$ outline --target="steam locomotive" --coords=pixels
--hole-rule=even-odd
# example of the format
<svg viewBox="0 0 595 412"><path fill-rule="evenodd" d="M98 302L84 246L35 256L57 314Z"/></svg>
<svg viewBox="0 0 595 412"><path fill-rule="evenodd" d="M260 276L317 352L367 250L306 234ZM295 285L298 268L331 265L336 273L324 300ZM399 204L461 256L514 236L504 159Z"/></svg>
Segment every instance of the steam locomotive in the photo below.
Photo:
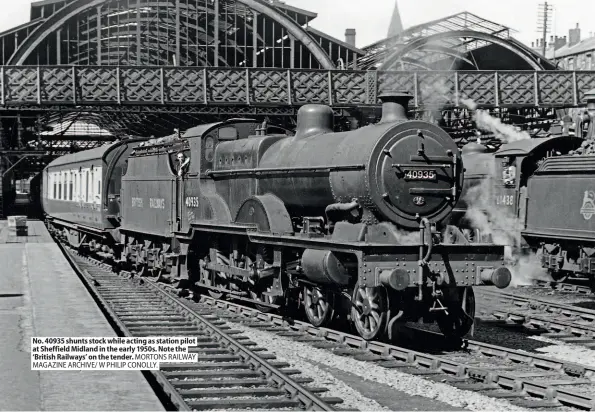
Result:
<svg viewBox="0 0 595 412"><path fill-rule="evenodd" d="M455 209L450 223L461 228L468 239L489 239L497 230L508 230L508 245L513 246L515 260L528 253L538 256L542 267L556 281L564 281L571 275L590 279L592 289L595 290L595 259L592 254L595 249L595 230L591 222L595 197L593 192L595 185L594 157L595 127L595 90L586 94L588 112L575 118L575 135L564 132L548 136L518 141L503 145L494 153L487 152L486 147L475 143L470 143L463 148L463 157L466 167L466 184L465 191ZM468 211L471 206L468 194L481 184L489 209L485 213L485 217L500 220L483 228L468 220ZM515 228L505 228L501 226L502 216L515 220Z"/></svg>
<svg viewBox="0 0 595 412"><path fill-rule="evenodd" d="M503 266L504 246L469 242L456 227L446 224L463 188L463 165L460 152L449 134L434 124L406 119L410 94L388 93L382 96L382 118L379 123L348 132L333 133L333 109L323 105L304 105L299 111L295 134L247 119L236 119L192 128L182 135L150 140L132 139L57 159L44 170L43 199L48 225L55 234L74 247L110 262L118 270L129 270L139 276L153 276L182 288L207 290L212 296L254 302L262 311L283 310L296 304L312 324L322 327L337 318L348 319L362 337L370 341L391 333L396 322L415 321L437 322L444 335L460 337L468 333L473 323L475 308L473 286L494 285L502 289L510 284L511 272Z"/></svg>

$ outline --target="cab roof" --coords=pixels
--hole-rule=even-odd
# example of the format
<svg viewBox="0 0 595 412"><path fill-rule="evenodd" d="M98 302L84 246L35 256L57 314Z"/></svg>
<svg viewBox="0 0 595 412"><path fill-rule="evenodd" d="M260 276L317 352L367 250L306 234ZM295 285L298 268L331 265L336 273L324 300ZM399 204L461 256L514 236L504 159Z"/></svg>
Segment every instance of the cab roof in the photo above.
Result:
<svg viewBox="0 0 595 412"><path fill-rule="evenodd" d="M502 145L499 150L495 154L496 157L513 156L526 156L543 145L548 144L553 144L559 141L566 140L570 141L576 138L566 135L557 135L548 137L534 138L515 141Z"/></svg>
<svg viewBox="0 0 595 412"><path fill-rule="evenodd" d="M224 121L201 125L193 127L187 130L182 134L182 138L190 138L201 137L206 134L213 129L219 128L220 126L228 124L247 123L258 123L258 121L254 119L244 118L237 118L233 119L229 119Z"/></svg>

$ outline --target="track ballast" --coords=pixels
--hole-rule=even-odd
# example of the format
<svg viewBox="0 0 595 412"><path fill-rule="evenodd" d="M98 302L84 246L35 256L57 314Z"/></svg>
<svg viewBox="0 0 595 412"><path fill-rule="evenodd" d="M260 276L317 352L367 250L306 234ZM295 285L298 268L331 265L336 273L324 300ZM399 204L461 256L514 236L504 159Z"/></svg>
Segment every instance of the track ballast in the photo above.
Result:
<svg viewBox="0 0 595 412"><path fill-rule="evenodd" d="M109 266L81 256L69 249L62 247L68 259L106 315L117 328L122 336L133 337L156 336L192 336L198 338L198 346L189 348L190 352L198 353L198 363L161 364L161 370L151 372L166 396L177 410L273 409L278 410L334 410L332 405L343 402L340 398L321 398L318 394L326 392L326 388L312 388L305 385L313 380L299 376L301 371L288 368L288 364L276 361L274 356L233 330L215 314L199 313L177 297L170 295L154 283L118 275L112 272Z"/></svg>

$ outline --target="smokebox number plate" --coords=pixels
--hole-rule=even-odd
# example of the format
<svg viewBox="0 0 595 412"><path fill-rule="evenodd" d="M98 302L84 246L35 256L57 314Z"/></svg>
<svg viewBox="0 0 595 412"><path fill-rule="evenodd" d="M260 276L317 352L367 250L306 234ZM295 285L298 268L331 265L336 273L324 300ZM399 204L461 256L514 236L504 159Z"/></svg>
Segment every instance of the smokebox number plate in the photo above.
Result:
<svg viewBox="0 0 595 412"><path fill-rule="evenodd" d="M426 181L433 181L437 180L437 174L435 170L404 170L404 176L405 180Z"/></svg>

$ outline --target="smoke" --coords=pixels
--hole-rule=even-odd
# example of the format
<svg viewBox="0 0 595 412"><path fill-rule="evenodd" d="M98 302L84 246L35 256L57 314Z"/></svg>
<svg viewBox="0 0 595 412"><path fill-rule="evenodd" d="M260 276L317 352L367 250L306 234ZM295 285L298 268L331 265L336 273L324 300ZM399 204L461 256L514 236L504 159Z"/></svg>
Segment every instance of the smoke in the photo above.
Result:
<svg viewBox="0 0 595 412"><path fill-rule="evenodd" d="M462 98L459 101L469 109L475 111L474 116L474 120L478 129L490 132L494 134L496 138L505 143L528 139L532 138L527 132L519 130L517 127L507 124L505 124L498 118L491 116L488 111L477 109L477 104L472 99Z"/></svg>
<svg viewBox="0 0 595 412"><path fill-rule="evenodd" d="M442 120L442 110L451 103L452 89L446 83L446 78L440 78L432 83L422 83L420 86L421 95L423 98L423 105L431 110L428 112L424 111L424 120L439 124Z"/></svg>
<svg viewBox="0 0 595 412"><path fill-rule="evenodd" d="M532 285L534 280L552 281L552 279L541 266L540 258L535 254L531 253L530 255L520 257L515 265L508 265L509 268L512 274L512 278L510 286L513 287Z"/></svg>
<svg viewBox="0 0 595 412"><path fill-rule="evenodd" d="M489 166L487 175L480 184L468 190L463 199L466 203L468 208L465 216L474 229L479 229L482 234L491 236L494 243L507 246L520 247L520 239L519 234L522 227L521 221L510 212L511 208L507 207L495 207L493 189L502 177L497 175L496 163L492 162ZM507 142L530 139L530 135L524 132L520 132L510 125L503 124L500 119L493 117L486 111L477 109L477 105L472 99L462 98L460 102L471 110L475 110L474 117L478 128L492 132L503 142Z"/></svg>
<svg viewBox="0 0 595 412"><path fill-rule="evenodd" d="M495 161L489 164L487 176L476 186L471 188L464 194L463 199L467 206L465 217L472 229L479 230L482 236L490 235L492 243L505 246L505 258L513 276L511 285L516 286L526 284L530 284L532 279L545 279L550 278L541 267L541 263L539 257L533 254L526 256L514 256L512 251L519 250L521 243L520 232L523 228L523 221L513 213L514 208L496 204L494 188L502 184L502 176L497 175L497 165ZM461 99L460 101L471 110L475 110L474 119L478 128L494 133L496 137L505 143L532 138L528 133L520 131L513 126L502 123L500 119L492 117L487 111L477 109L477 105L471 99ZM525 200L521 197L519 203Z"/></svg>
<svg viewBox="0 0 595 412"><path fill-rule="evenodd" d="M398 244L405 245L419 245L420 243L420 235L419 231L415 231L409 232L399 230L396 234Z"/></svg>
<svg viewBox="0 0 595 412"><path fill-rule="evenodd" d="M477 109L477 104L471 99L459 95L459 101L470 110L474 111L473 119L478 129L492 133L496 138L504 143L528 139L532 137L527 133L512 125L502 123L501 119L491 116L487 110ZM452 103L452 99L454 94L452 88L447 85L446 78L440 78L431 84L423 83L419 86L423 97L424 106L432 109L429 115L432 119L439 123L442 118L441 112L443 108Z"/></svg>
<svg viewBox="0 0 595 412"><path fill-rule="evenodd" d="M483 235L490 235L494 244L516 247L520 246L518 234L522 228L520 220L511 213L508 207L495 207L493 192L493 187L497 182L498 176L496 176L496 165L494 161L489 168L489 174L482 180L480 184L469 189L464 195L463 199L467 205L467 209L465 217L474 229L479 229Z"/></svg>

